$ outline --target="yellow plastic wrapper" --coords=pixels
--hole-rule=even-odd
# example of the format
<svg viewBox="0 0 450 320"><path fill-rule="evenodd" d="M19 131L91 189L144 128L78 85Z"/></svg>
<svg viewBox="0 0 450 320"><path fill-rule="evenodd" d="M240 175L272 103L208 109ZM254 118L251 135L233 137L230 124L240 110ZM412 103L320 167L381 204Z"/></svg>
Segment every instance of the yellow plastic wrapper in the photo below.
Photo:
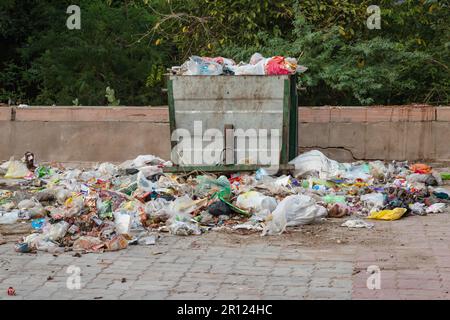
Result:
<svg viewBox="0 0 450 320"><path fill-rule="evenodd" d="M385 210L373 212L368 216L369 219L386 220L392 221L393 220L397 220L399 219L406 213L407 209L403 208L396 208L392 210Z"/></svg>

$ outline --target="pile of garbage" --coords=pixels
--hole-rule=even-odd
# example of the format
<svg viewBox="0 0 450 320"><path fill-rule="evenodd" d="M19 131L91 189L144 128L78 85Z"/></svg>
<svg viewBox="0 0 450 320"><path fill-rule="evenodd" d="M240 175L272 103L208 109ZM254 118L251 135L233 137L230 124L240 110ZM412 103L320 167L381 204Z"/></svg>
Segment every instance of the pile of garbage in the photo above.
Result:
<svg viewBox="0 0 450 320"><path fill-rule="evenodd" d="M208 57L191 56L183 65L172 67L171 71L173 74L182 75L207 75L211 76L222 75L286 75L305 72L307 68L298 64L297 59L289 57L277 56L265 58L260 54L256 53L252 55L249 63L241 62L237 65L234 60L221 57L216 57L212 58Z"/></svg>
<svg viewBox="0 0 450 320"><path fill-rule="evenodd" d="M27 153L21 161L12 159L0 165L0 183L8 179L17 179L14 190L0 188L0 224L29 223L34 231L16 245L16 252L27 252L39 250L57 253L69 250L84 252L98 252L120 250L134 244L143 245L154 245L163 232L180 236L199 235L212 230L248 230L267 235L276 235L285 232L287 227L309 224L332 218L344 219L342 226L350 228L374 228L369 219L395 220L407 215L422 215L445 212L450 200L450 192L442 186L444 180L450 179L450 173L438 173L426 164L409 164L405 162L395 162L386 163L381 161L342 163L329 159L321 152L314 150L302 154L290 162L295 169L288 175L269 175L263 167L252 173L234 173L228 176L196 173L184 174L165 173L163 169L173 165L169 162L152 155L142 155L121 164L103 163L89 169L65 168L59 164L45 165L35 165L33 153Z"/></svg>

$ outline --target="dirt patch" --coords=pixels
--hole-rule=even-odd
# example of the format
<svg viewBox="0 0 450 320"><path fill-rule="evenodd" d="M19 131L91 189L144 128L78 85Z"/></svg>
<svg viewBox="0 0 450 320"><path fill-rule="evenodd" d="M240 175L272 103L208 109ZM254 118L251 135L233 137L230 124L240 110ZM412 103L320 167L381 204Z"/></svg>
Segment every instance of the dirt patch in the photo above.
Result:
<svg viewBox="0 0 450 320"><path fill-rule="evenodd" d="M249 244L259 244L263 243L273 246L288 246L292 245L299 246L307 246L311 248L319 248L335 246L352 245L382 245L388 238L392 237L387 224L379 223L375 223L375 227L371 229L351 229L339 226L349 217L340 219L328 219L322 222L298 227L287 228L286 232L280 235L268 236L261 237L261 231L237 230L223 229L210 232L193 241L192 246L199 246L214 241L214 245L237 246Z"/></svg>
<svg viewBox="0 0 450 320"><path fill-rule="evenodd" d="M22 223L21 221L20 223L0 225L0 243L1 245L1 240L2 238L5 242L3 243L15 242L20 239L20 238L29 234L32 232L31 224L26 222Z"/></svg>

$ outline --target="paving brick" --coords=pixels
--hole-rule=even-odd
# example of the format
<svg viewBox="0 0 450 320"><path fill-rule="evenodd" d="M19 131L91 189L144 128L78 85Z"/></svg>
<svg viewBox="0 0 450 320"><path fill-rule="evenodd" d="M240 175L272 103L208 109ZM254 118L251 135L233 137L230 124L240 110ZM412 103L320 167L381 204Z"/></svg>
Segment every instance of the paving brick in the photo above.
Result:
<svg viewBox="0 0 450 320"><path fill-rule="evenodd" d="M93 299L98 296L106 299L327 299L450 299L450 265L448 215L432 215L425 217L408 217L392 223L381 223L376 225L377 232L382 232L383 241L356 241L345 245L331 246L301 245L296 234L260 239L259 236L223 235L214 232L198 237L165 237L152 249L134 246L122 251L95 255L91 254L75 258L68 252L57 257L40 251L37 255L20 255L14 252L12 244L0 245L0 299L10 299L5 294L8 285L14 286L19 295L17 299L41 298L46 299ZM65 283L70 275L65 272L70 264L78 266L82 269L81 290L68 290ZM367 290L367 280L370 275L366 271L369 265L378 265L381 270L381 290ZM361 240L373 233L357 233ZM151 255L152 251L164 251L164 255ZM48 275L54 278L47 280Z"/></svg>

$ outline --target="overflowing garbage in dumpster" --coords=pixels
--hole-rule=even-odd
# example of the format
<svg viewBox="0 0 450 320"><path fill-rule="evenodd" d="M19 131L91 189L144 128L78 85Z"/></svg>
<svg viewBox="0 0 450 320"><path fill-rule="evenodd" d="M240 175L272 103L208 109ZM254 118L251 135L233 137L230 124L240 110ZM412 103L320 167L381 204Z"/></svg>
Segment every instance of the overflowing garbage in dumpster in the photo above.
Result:
<svg viewBox="0 0 450 320"><path fill-rule="evenodd" d="M212 76L221 75L286 75L305 72L307 68L298 64L297 59L289 57L277 56L265 58L259 53L252 54L252 56L249 63L241 62L237 64L234 60L221 57L216 57L212 58L208 57L191 56L185 63L180 66L176 66L171 68L172 74L183 75L208 75Z"/></svg>
<svg viewBox="0 0 450 320"><path fill-rule="evenodd" d="M290 162L295 169L289 174L269 175L263 167L253 173L235 172L227 176L204 173L165 173L162 168L172 166L171 162L152 155L143 155L120 164L102 163L90 169L65 168L60 164L36 164L33 153L29 153L21 160L12 159L0 165L0 181L14 180L19 187L12 189L0 187L0 224L29 223L33 231L16 244L16 251L24 253L39 250L57 253L71 250L83 252L100 252L124 249L131 245L155 245L162 234L167 233L177 236L190 236L225 229L235 232L243 229L269 236L278 235L292 227L323 222L330 218L342 220L341 227L374 229L373 220L393 221L411 215L437 214L445 212L450 201L450 191L443 186L443 180L448 179L448 173L439 173L426 164L402 162L362 161L351 163L340 163L328 158L321 151L313 150L298 156Z"/></svg>

